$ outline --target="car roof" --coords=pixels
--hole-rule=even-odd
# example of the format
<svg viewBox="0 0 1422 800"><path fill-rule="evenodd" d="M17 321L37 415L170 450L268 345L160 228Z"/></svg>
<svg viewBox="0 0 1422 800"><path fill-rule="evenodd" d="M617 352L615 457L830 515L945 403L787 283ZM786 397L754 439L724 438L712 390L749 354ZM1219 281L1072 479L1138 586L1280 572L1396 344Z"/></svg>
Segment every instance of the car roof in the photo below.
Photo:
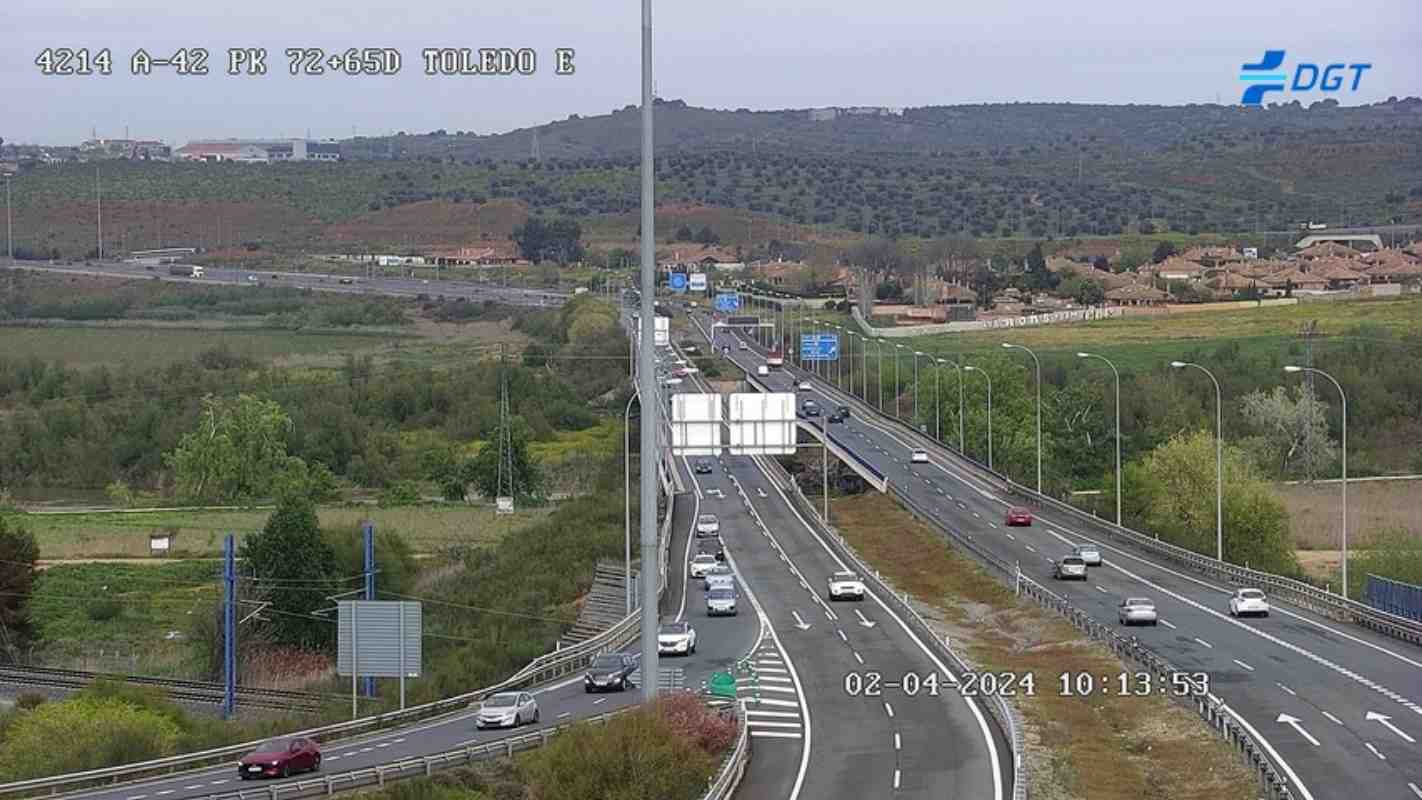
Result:
<svg viewBox="0 0 1422 800"><path fill-rule="evenodd" d="M1125 599L1125 604L1130 605L1154 605L1153 601L1149 598L1139 597L1133 597Z"/></svg>
<svg viewBox="0 0 1422 800"><path fill-rule="evenodd" d="M663 623L661 626L661 630L668 631L684 631L690 628L689 623L682 621L675 622Z"/></svg>
<svg viewBox="0 0 1422 800"><path fill-rule="evenodd" d="M1241 588L1237 593L1242 596L1263 596L1264 594L1261 589L1253 588Z"/></svg>
<svg viewBox="0 0 1422 800"><path fill-rule="evenodd" d="M843 577L852 579L856 577L856 573L849 571L838 571L834 573L832 577L837 578L841 578Z"/></svg>
<svg viewBox="0 0 1422 800"><path fill-rule="evenodd" d="M714 555L706 553L699 553L693 557L693 561L714 561L716 560Z"/></svg>
<svg viewBox="0 0 1422 800"><path fill-rule="evenodd" d="M1064 562L1080 562L1083 560L1079 557L1074 555L1068 555L1061 560Z"/></svg>
<svg viewBox="0 0 1422 800"><path fill-rule="evenodd" d="M715 520L717 515L708 513L700 515L699 520L704 521Z"/></svg>
<svg viewBox="0 0 1422 800"><path fill-rule="evenodd" d="M1084 550L1096 550L1098 549L1097 545L1090 543L1083 543L1075 545L1074 549L1079 551Z"/></svg>

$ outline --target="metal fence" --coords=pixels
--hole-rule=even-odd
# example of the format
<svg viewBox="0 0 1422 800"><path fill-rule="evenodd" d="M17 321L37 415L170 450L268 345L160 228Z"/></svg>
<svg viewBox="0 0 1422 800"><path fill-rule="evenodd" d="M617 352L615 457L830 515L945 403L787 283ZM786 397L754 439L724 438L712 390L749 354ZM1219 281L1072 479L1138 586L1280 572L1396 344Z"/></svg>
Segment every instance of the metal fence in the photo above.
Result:
<svg viewBox="0 0 1422 800"><path fill-rule="evenodd" d="M1400 582L1372 574L1367 574L1364 590L1364 601L1374 608L1387 613L1422 621L1422 586Z"/></svg>
<svg viewBox="0 0 1422 800"><path fill-rule="evenodd" d="M397 711L290 733L327 743L367 733L409 724L420 720L466 709L470 705L500 691L540 684L583 670L592 659L601 653L622 648L640 635L641 608L637 608L605 632L583 642L540 656L503 682L453 697ZM236 760L252 750L259 742L253 741L203 751L67 774L0 784L0 798L17 798L43 794L50 795L96 786L108 786ZM661 524L659 552L660 576L658 597L666 591L669 532L676 505L669 502Z"/></svg>

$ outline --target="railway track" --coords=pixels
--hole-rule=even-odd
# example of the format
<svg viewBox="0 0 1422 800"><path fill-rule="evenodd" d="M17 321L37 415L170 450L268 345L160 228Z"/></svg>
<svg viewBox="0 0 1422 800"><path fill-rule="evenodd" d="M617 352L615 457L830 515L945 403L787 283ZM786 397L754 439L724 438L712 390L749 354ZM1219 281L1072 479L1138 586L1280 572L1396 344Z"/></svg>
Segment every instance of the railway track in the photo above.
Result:
<svg viewBox="0 0 1422 800"><path fill-rule="evenodd" d="M220 705L224 698L224 687L221 683L148 676L139 676L28 666L0 665L0 686L26 686L30 687L79 690L101 679L139 686L155 687L162 690L173 700L196 703ZM304 711L316 711L332 697L320 693L238 686L236 694L236 703L243 707Z"/></svg>

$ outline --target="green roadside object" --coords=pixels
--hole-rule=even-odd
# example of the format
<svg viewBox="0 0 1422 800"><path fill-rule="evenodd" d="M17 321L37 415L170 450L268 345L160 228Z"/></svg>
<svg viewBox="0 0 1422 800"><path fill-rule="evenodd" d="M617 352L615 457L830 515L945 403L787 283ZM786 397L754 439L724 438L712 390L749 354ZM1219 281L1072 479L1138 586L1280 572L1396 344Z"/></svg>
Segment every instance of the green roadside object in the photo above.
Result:
<svg viewBox="0 0 1422 800"><path fill-rule="evenodd" d="M730 698L735 698L737 694L735 677L730 672L719 671L712 674L709 681L710 693L714 696Z"/></svg>

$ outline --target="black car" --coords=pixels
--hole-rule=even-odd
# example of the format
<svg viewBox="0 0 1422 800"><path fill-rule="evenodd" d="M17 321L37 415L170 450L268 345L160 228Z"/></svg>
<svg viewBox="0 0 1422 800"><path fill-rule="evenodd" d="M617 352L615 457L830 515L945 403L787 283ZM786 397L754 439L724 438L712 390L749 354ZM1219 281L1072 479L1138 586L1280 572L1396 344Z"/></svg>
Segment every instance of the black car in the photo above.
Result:
<svg viewBox="0 0 1422 800"><path fill-rule="evenodd" d="M713 470L711 461L707 459L698 459L694 465L694 472L697 474L711 474Z"/></svg>
<svg viewBox="0 0 1422 800"><path fill-rule="evenodd" d="M623 691L634 686L630 677L637 667L636 659L628 653L606 653L595 657L585 674L585 691L589 693L600 691Z"/></svg>
<svg viewBox="0 0 1422 800"><path fill-rule="evenodd" d="M841 423L849 416L841 410L836 410L827 417L828 422L833 423Z"/></svg>
<svg viewBox="0 0 1422 800"><path fill-rule="evenodd" d="M814 400L806 400L802 406L802 411L806 417L818 417L821 413L821 408Z"/></svg>

